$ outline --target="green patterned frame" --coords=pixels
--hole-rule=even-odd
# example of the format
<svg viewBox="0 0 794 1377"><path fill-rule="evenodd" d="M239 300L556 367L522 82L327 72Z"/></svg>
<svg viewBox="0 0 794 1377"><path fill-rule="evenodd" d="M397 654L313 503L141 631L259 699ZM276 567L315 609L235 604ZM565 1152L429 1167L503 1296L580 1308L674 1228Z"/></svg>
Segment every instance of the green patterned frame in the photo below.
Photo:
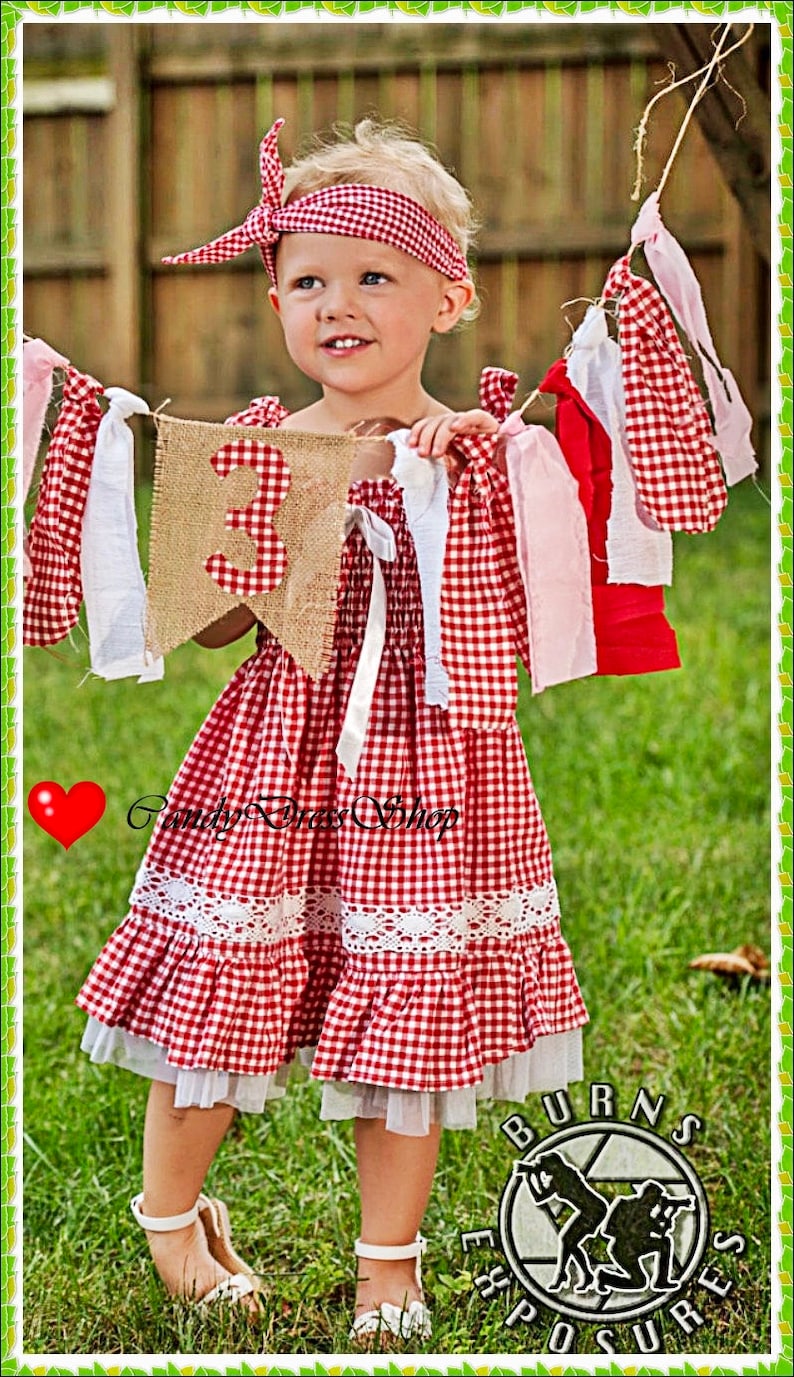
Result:
<svg viewBox="0 0 794 1377"><path fill-rule="evenodd" d="M0 956L2 1092L2 1272L0 1344L4 1373L25 1375L54 1373L65 1369L20 1364L18 1245L21 1191L17 1145L21 1135L16 1057L20 1039L17 997L19 781L17 763L20 696L18 651L20 596L16 461L19 451L19 367L22 340L17 277L17 152L21 134L17 101L21 27L27 18L55 19L80 12L100 12L119 19L164 12L199 19L211 13L244 12L275 20L313 9L317 19L333 23L376 13L384 18L392 11L408 22L445 10L448 18L491 20L517 14L585 19L595 11L609 9L631 18L688 13L695 19L771 19L779 39L781 62L776 74L779 99L779 158L774 202L778 217L778 275L773 287L773 310L777 310L777 415L772 434L779 498L775 560L777 632L777 749L775 755L779 871L776 877L777 1119L773 1141L777 1236L775 1253L777 1310L773 1317L774 1360L750 1369L737 1354L735 1361L696 1367L680 1360L663 1371L706 1375L719 1372L788 1373L792 1365L792 1118L792 782L792 20L788 3L582 3L504 3L500 0L444 5L429 3L291 3L287 0L254 0L250 3L214 3L209 0L155 0L151 3L61 3L56 0L3 0L0 22L2 77L2 651L2 952ZM507 1372L561 1376L583 1370L554 1364L475 1366L459 1360L416 1367L379 1359L351 1367L302 1360L271 1366L219 1359L197 1366L116 1363L111 1367L77 1357L70 1369L79 1373L274 1374L288 1371L321 1375L356 1373L413 1374L452 1372L471 1377ZM586 1364L592 1373L657 1373L663 1369L613 1362Z"/></svg>

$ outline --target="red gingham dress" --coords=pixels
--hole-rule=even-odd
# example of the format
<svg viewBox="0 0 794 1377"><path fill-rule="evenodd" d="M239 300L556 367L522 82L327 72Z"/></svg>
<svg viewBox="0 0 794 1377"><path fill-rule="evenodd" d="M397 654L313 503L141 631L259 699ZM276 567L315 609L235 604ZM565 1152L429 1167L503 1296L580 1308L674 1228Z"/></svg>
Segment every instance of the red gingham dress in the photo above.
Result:
<svg viewBox="0 0 794 1377"><path fill-rule="evenodd" d="M313 1048L312 1075L324 1082L431 1094L482 1086L499 1068L582 1027L587 1017L561 927L549 846L517 723L482 730L456 724L453 714L424 702L422 601L415 550L396 482L387 479L355 481L349 496L392 526L397 559L381 564L387 592L387 635L356 779L350 780L334 755L367 621L373 558L357 527L347 537L342 553L333 659L329 670L313 682L263 628L255 652L236 672L199 731L168 795L131 894L131 910L98 957L76 1002L102 1026L160 1050L170 1068L265 1077L280 1071L303 1049ZM286 413L273 398L233 420L276 426ZM245 813L225 834L211 822L218 807ZM116 1052L94 1059L123 1060Z"/></svg>

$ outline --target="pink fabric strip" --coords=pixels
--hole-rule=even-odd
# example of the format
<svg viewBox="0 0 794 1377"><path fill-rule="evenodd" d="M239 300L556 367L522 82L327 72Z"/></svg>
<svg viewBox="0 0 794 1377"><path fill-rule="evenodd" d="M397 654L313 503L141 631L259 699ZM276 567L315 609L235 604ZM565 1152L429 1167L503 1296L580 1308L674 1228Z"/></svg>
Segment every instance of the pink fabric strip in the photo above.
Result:
<svg viewBox="0 0 794 1377"><path fill-rule="evenodd" d="M593 618L589 547L585 514L579 500L577 484L554 437L542 426L525 427L519 415L514 413L500 426L500 434L507 438L506 463L515 516L517 548L526 597L529 627L532 689L535 694L549 686L596 673L597 663Z"/></svg>
<svg viewBox="0 0 794 1377"><path fill-rule="evenodd" d="M53 372L56 367L66 367L69 361L54 350L43 340L37 338L26 341L23 347L23 415L22 419L23 467L22 503L27 498L44 425L48 405L52 394ZM23 556L23 574L28 577L32 571L27 545L27 533L25 533Z"/></svg>
<svg viewBox="0 0 794 1377"><path fill-rule="evenodd" d="M700 286L684 250L661 220L658 195L655 191L644 203L632 228L631 245L635 246L641 243L649 266L670 307L700 358L714 420L716 448L721 457L727 483L733 485L754 472L757 465L750 437L752 420L733 375L720 364L708 324Z"/></svg>

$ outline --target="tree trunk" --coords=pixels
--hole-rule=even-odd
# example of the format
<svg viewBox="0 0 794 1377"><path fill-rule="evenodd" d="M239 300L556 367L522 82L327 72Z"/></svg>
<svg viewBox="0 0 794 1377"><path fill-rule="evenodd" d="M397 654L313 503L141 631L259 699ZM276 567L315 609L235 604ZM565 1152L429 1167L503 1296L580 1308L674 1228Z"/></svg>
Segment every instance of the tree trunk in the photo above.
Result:
<svg viewBox="0 0 794 1377"><path fill-rule="evenodd" d="M770 155L771 110L769 98L760 85L745 54L757 51L755 33L748 45L729 56L725 68L727 78L746 103L746 113L742 119L742 103L726 84L717 78L696 107L695 116L729 188L739 203L753 244L767 265L771 257ZM660 57L675 64L677 80L708 63L714 52L713 27L708 24L652 24ZM688 102L697 88L697 81L678 93Z"/></svg>

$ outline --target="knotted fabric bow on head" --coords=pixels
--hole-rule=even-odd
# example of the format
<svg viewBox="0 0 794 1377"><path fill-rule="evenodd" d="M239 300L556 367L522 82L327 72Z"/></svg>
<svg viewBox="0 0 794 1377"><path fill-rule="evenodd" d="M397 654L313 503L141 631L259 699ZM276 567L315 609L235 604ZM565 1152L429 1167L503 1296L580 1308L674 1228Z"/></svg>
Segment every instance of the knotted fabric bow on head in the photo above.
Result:
<svg viewBox="0 0 794 1377"><path fill-rule="evenodd" d="M356 183L326 186L283 206L284 170L278 151L278 134L285 121L278 119L260 143L260 171L262 191L261 202L251 210L243 223L201 247L162 259L165 264L215 264L224 262L255 246L259 248L270 280L276 282L275 259L278 240L285 233L322 233L348 236L386 243L403 251L456 282L470 276L465 256L450 232L413 198L384 187Z"/></svg>

